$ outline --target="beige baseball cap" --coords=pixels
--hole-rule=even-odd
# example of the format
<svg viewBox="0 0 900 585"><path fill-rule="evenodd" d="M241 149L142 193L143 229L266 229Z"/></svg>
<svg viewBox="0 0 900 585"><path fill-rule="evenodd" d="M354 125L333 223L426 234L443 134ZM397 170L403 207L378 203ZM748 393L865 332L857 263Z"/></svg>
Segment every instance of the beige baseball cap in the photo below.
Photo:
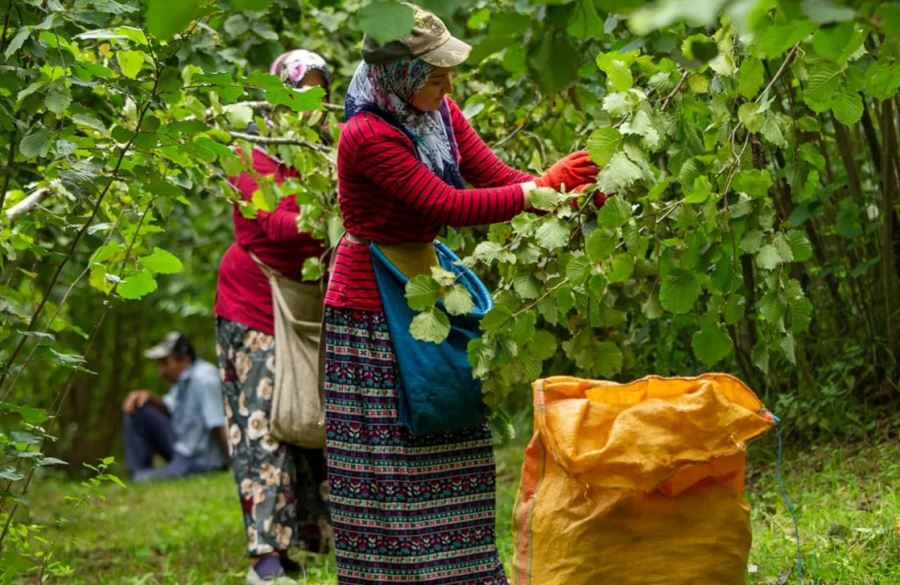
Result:
<svg viewBox="0 0 900 585"><path fill-rule="evenodd" d="M470 45L454 37L440 18L434 14L420 7L410 3L402 3L413 10L415 25L412 31L405 38L392 41L381 45L367 35L364 37L362 54L365 62L369 64L383 63L401 59L418 58L435 67L456 67L467 59L472 49Z"/></svg>

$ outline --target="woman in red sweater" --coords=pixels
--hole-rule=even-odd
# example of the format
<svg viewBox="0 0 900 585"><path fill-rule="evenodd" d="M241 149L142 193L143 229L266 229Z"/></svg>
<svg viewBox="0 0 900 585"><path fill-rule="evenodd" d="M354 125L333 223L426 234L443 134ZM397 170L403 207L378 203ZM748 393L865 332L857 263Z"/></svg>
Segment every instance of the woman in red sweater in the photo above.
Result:
<svg viewBox="0 0 900 585"><path fill-rule="evenodd" d="M451 98L451 68L465 61L471 47L451 36L442 22L431 13L415 8L416 26L408 38L379 47L369 39L364 40L364 63L358 68L346 100L346 117L338 152L339 201L347 234L338 247L325 302L327 463L340 585L385 583L498 584L507 582L495 545L495 471L490 430L486 424L432 435L413 435L400 423L397 391L402 390L397 362L367 242L429 246L442 226L465 226L507 221L529 206L529 193L537 186L574 188L593 181L598 170L583 152L571 154L538 179L508 167L480 139Z"/></svg>
<svg viewBox="0 0 900 585"><path fill-rule="evenodd" d="M274 377L274 334L272 294L267 278L250 254L287 277L300 281L305 258L320 256L324 251L321 243L308 234L297 232L299 209L294 197L284 197L272 212L259 211L254 219L245 218L235 205L233 216L236 240L227 250L220 264L215 311L217 318L217 350L222 378L234 476L238 486L252 565L247 575L246 583L262 583L280 579L286 569L296 568L286 553L291 546L318 552L322 547L322 528L327 525L327 508L320 491L325 479L324 456L321 450L309 450L277 442L268 432ZM321 56L303 49L282 54L272 65L271 72L296 89L319 84L328 90L328 70ZM257 177L271 177L278 184L297 176L297 172L260 148L251 151L252 171L228 179L245 201L250 201L258 186Z"/></svg>

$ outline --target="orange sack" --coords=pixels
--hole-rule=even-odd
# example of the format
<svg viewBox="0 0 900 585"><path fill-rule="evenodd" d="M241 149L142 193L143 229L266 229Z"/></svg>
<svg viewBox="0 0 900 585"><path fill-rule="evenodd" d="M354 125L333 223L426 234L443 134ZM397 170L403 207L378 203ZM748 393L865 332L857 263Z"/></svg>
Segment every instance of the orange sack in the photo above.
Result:
<svg viewBox="0 0 900 585"><path fill-rule="evenodd" d="M772 428L774 419L754 393L739 380L727 374L709 374L693 378L667 378L652 376L626 384L561 376L540 380L533 384L535 433L527 449L513 520L515 548L513 583L517 585L732 585L744 583L751 538L749 507L743 498L746 443Z"/></svg>

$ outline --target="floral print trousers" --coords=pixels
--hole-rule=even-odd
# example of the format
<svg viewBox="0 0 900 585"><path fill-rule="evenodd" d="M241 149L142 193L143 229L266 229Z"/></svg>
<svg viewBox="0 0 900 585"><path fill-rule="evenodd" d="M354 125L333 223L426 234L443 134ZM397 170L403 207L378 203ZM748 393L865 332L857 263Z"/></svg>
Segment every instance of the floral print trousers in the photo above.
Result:
<svg viewBox="0 0 900 585"><path fill-rule="evenodd" d="M314 552L326 552L329 530L324 453L320 450L309 450L278 442L268 432L274 381L275 337L220 317L217 322L217 353L222 381L233 471L237 485L246 529L250 556L258 556L295 547Z"/></svg>

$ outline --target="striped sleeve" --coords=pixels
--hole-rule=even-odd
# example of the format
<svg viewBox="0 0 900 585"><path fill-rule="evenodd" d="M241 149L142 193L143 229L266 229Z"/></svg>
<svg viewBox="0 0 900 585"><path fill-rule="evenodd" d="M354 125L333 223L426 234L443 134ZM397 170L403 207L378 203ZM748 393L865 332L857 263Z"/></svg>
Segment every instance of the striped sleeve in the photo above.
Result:
<svg viewBox="0 0 900 585"><path fill-rule="evenodd" d="M339 164L353 164L357 172L378 187L387 198L423 216L435 224L456 227L487 224L509 220L523 209L524 201L521 187L517 184L494 188L478 189L457 189L446 183L419 161L408 138L385 122L370 114L360 114L349 120L342 136L343 158L339 152Z"/></svg>
<svg viewBox="0 0 900 585"><path fill-rule="evenodd" d="M496 187L532 181L534 177L510 167L500 160L475 131L454 101L447 98L455 136L458 144L461 160L461 172L466 181L477 187Z"/></svg>

